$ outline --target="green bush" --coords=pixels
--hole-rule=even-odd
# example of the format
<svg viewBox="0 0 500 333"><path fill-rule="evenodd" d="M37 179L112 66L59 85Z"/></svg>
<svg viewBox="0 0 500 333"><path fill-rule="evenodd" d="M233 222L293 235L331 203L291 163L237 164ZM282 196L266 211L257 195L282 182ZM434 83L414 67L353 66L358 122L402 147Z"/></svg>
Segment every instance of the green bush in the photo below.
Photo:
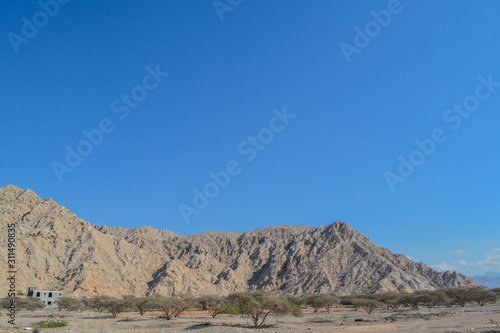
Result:
<svg viewBox="0 0 500 333"><path fill-rule="evenodd" d="M63 320L55 320L49 319L49 320L32 323L31 326L36 326L40 328L51 328L64 327L69 325L68 322L67 322Z"/></svg>
<svg viewBox="0 0 500 333"><path fill-rule="evenodd" d="M237 315L241 315L241 314L238 310L238 309L230 305L226 305L222 307L220 313L222 314Z"/></svg>

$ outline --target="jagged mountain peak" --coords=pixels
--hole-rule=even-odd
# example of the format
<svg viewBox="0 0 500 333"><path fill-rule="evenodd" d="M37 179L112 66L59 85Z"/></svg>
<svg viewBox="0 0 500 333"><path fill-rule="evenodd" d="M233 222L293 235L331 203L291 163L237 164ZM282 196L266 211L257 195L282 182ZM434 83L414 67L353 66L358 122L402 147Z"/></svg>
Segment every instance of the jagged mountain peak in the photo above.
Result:
<svg viewBox="0 0 500 333"><path fill-rule="evenodd" d="M30 199L37 199L42 200L36 195L37 194L30 189L28 189L24 190L13 185L7 185L7 186L0 188L0 196L4 201L16 199L20 199L16 201L22 201Z"/></svg>
<svg viewBox="0 0 500 333"><path fill-rule="evenodd" d="M20 227L17 241L19 288L24 289L31 285L41 289L56 288L64 290L68 295L91 295L96 293L125 294L225 293L248 290L277 290L293 293L325 292L338 294L394 290L407 291L474 284L472 280L455 272L438 272L421 263L415 263L403 255L395 255L387 249L378 247L367 238L344 222L337 222L316 228L302 225L268 227L241 233L214 231L183 237L167 230L158 230L152 227L129 228L96 226L82 220L50 198L42 200L32 190L23 190L11 185L0 189L0 222L1 233L8 223L14 222ZM6 239L0 239L0 264L6 265ZM6 280L5 271L0 271L0 279Z"/></svg>

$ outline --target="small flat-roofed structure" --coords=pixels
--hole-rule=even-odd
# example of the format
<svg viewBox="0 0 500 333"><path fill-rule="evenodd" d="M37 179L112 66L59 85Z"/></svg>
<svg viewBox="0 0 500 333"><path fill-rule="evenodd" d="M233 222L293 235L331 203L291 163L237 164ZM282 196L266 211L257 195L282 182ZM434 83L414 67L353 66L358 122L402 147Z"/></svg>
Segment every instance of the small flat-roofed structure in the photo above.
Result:
<svg viewBox="0 0 500 333"><path fill-rule="evenodd" d="M32 297L39 298L46 308L51 308L56 307L56 300L61 297L63 297L63 292L61 291L53 291L39 290L35 287L29 287L28 292L28 297Z"/></svg>

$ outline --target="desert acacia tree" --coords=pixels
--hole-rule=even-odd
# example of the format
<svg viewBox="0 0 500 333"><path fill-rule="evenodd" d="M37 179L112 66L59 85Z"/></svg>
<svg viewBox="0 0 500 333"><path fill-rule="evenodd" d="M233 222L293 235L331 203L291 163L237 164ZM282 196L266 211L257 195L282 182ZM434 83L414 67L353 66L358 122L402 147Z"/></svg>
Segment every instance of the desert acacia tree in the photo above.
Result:
<svg viewBox="0 0 500 333"><path fill-rule="evenodd" d="M130 307L134 306L135 302L135 301L137 297L134 295L128 294L130 295L123 295L122 298Z"/></svg>
<svg viewBox="0 0 500 333"><path fill-rule="evenodd" d="M108 298L110 296L101 295L97 295L91 298L86 298L82 300L85 304L87 308L96 310L97 312L102 313L105 308L104 303Z"/></svg>
<svg viewBox="0 0 500 333"><path fill-rule="evenodd" d="M338 299L335 296L327 294L312 294L310 295L305 295L304 298L304 303L307 305L311 306L313 308L314 312L318 312L320 308L325 308L329 314L331 308L340 303Z"/></svg>
<svg viewBox="0 0 500 333"><path fill-rule="evenodd" d="M244 292L234 293L228 296L228 302L239 310L241 314L249 316L252 320L255 327L261 327L267 319L269 315L273 314L276 316L292 315L297 317L302 315L302 310L297 305L293 304L286 299L286 297L280 296L273 296L261 291L259 292Z"/></svg>
<svg viewBox="0 0 500 333"><path fill-rule="evenodd" d="M417 292L409 293L405 293L402 297L402 301L404 304L412 309L417 310L421 304L422 306L428 298L427 294L424 293L426 292L421 292L415 291Z"/></svg>
<svg viewBox="0 0 500 333"><path fill-rule="evenodd" d="M40 300L40 299L32 297L15 297L15 299L16 309L21 310L19 309L27 310L32 312L38 309L46 308L45 307L45 306ZM3 308L7 308L10 306L11 302L10 303L10 298L6 297L1 300L1 305Z"/></svg>
<svg viewBox="0 0 500 333"><path fill-rule="evenodd" d="M177 317L189 308L188 303L182 299L177 297L165 297L162 296L153 298L151 305L153 308L157 308L161 310L166 320L171 320L173 317Z"/></svg>
<svg viewBox="0 0 500 333"><path fill-rule="evenodd" d="M61 297L56 300L56 304L58 308L59 311L63 310L74 311L78 311L82 309L84 305L82 300L70 297Z"/></svg>
<svg viewBox="0 0 500 333"><path fill-rule="evenodd" d="M423 296L421 296L421 301L423 305L427 306L428 308L432 308L436 306L446 304L450 302L449 298L445 293L440 290L428 290L430 291L414 292Z"/></svg>
<svg viewBox="0 0 500 333"><path fill-rule="evenodd" d="M450 298L452 302L461 306L461 307L465 307L466 304L471 302L474 300L474 296L476 292L476 288L474 287L456 287L454 288L444 289L444 293Z"/></svg>
<svg viewBox="0 0 500 333"><path fill-rule="evenodd" d="M145 312L152 308L152 304L153 306L153 301L151 298L147 297L137 297L139 298L135 298L134 301L133 305L137 308L141 316L143 316Z"/></svg>
<svg viewBox="0 0 500 333"><path fill-rule="evenodd" d="M206 295L198 298L198 303L204 305L210 315L214 318L219 314L220 314L227 302L225 297L220 296L216 295Z"/></svg>
<svg viewBox="0 0 500 333"><path fill-rule="evenodd" d="M419 306L424 305L428 307L428 308L432 308L438 305L447 304L451 302L450 298L441 290L422 290L420 291L415 291L412 293L405 293L401 296L401 300L403 304L415 310L419 308Z"/></svg>
<svg viewBox="0 0 500 333"><path fill-rule="evenodd" d="M383 293L377 294L377 300L385 304L388 309L397 309L403 304L401 294L398 292L385 292Z"/></svg>
<svg viewBox="0 0 500 333"><path fill-rule="evenodd" d="M359 306L356 301L356 297L353 295L345 295L339 297L340 299L340 303L341 305L351 307L351 306L354 307L355 311L358 311Z"/></svg>
<svg viewBox="0 0 500 333"><path fill-rule="evenodd" d="M301 307L304 303L304 298L302 297L289 295L287 294L283 296L291 303L299 307Z"/></svg>
<svg viewBox="0 0 500 333"><path fill-rule="evenodd" d="M358 298L353 301L358 305L356 306L362 307L369 315L377 309L382 308L384 304L374 299Z"/></svg>
<svg viewBox="0 0 500 333"><path fill-rule="evenodd" d="M130 307L130 303L124 299L120 299L109 296L105 296L101 301L102 301L102 306L111 314L113 318L116 318L120 313L124 312Z"/></svg>
<svg viewBox="0 0 500 333"><path fill-rule="evenodd" d="M479 306L483 306L486 304L491 302L495 302L498 298L499 296L494 292L490 290L488 290L482 287L473 287L474 291L472 298L472 301L477 302Z"/></svg>

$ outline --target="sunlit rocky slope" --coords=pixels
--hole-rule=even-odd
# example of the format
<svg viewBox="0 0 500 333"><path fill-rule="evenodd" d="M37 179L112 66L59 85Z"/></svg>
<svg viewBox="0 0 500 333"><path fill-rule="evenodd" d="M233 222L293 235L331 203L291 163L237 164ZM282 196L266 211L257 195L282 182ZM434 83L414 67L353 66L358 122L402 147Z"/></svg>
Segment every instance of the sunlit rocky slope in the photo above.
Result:
<svg viewBox="0 0 500 333"><path fill-rule="evenodd" d="M368 238L353 230L348 224L341 222L315 228L304 226L279 226L264 228L244 233L210 232L182 237L169 231L145 227L130 229L93 226L50 199L43 200L30 190L22 190L12 185L0 189L0 234L6 235L9 222L17 225L17 288L25 291L29 285L43 289L63 289L67 295L120 294L175 294L228 293L234 291L262 289L272 291L279 290L294 294L320 292L340 294L394 290L407 291L474 284L471 279L455 272L439 272L421 263L415 263L404 256L376 246ZM0 280L6 282L7 236L0 238ZM0 296L6 296L6 284L1 287Z"/></svg>

